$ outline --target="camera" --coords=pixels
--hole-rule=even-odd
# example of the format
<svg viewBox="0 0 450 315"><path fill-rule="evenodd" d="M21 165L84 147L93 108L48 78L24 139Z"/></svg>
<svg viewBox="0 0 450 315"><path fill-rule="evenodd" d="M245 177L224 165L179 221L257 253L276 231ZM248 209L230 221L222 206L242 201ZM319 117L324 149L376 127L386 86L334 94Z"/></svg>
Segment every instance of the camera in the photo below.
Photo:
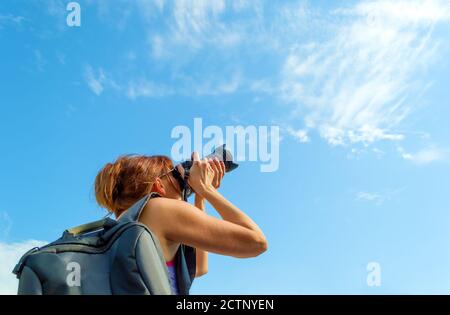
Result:
<svg viewBox="0 0 450 315"><path fill-rule="evenodd" d="M177 167L174 167L173 174L179 184L182 195L183 200L187 201L188 197L194 192L188 183L188 179L190 170L194 161L188 160L179 164L184 170L183 174L180 173ZM226 149L226 145L224 144L219 147L215 148L213 152L205 157L211 159L217 158L219 161L223 161L225 165L225 171L228 172L232 171L239 166L237 163L233 162L233 158L231 152Z"/></svg>
<svg viewBox="0 0 450 315"><path fill-rule="evenodd" d="M219 147L215 149L212 153L206 156L205 158L213 159L216 157L219 161L223 161L225 165L225 169L227 173L228 172L232 171L238 167L238 164L233 162L233 158L231 153L230 151L226 149L226 145L224 144ZM193 163L193 162L189 160L184 162L180 164L187 173L189 173L189 169L190 169Z"/></svg>

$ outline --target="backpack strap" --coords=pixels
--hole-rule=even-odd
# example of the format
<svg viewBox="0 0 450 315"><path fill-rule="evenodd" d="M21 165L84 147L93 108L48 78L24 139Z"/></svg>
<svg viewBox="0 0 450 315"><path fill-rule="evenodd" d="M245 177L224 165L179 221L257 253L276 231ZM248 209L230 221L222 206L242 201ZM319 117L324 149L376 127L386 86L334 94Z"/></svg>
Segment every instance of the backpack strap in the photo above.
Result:
<svg viewBox="0 0 450 315"><path fill-rule="evenodd" d="M82 235L83 234L88 233L99 230L108 230L112 227L114 227L117 223L118 222L114 220L109 218L105 218L100 220L92 222L87 223L82 225L71 228L64 231L63 238L65 238Z"/></svg>
<svg viewBox="0 0 450 315"><path fill-rule="evenodd" d="M178 250L176 257L176 272L179 291L179 295L188 295L196 274L196 248L183 244L181 244Z"/></svg>
<svg viewBox="0 0 450 315"><path fill-rule="evenodd" d="M132 222L137 222L139 219L141 213L147 203L151 198L160 197L162 196L155 192L152 192L139 200L134 204L119 217L118 221L119 223Z"/></svg>
<svg viewBox="0 0 450 315"><path fill-rule="evenodd" d="M15 266L12 272L14 274L15 274L18 279L20 278L21 274L25 264L26 259L32 254L40 249L38 248L40 247L33 247L33 248L29 250L24 254L22 256L19 261Z"/></svg>
<svg viewBox="0 0 450 315"><path fill-rule="evenodd" d="M176 260L176 271L179 290L180 295L189 295L189 291L195 277L196 269L196 249L190 246L183 244L181 244L178 250L175 258ZM119 217L118 222L121 223L138 221L141 213L150 198L162 197L158 193L152 192L139 200Z"/></svg>

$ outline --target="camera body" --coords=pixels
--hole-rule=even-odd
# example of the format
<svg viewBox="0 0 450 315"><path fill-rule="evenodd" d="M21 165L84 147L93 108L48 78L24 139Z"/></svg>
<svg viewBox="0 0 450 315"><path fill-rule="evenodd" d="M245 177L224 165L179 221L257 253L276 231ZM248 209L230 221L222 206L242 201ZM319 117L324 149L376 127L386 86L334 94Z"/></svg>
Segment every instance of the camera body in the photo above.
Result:
<svg viewBox="0 0 450 315"><path fill-rule="evenodd" d="M180 173L177 167L174 167L173 174L179 184L182 195L183 200L187 201L188 198L193 192L192 188L189 186L188 181L190 170L193 164L193 163L190 159L179 164L184 170L183 174ZM224 144L216 149L210 154L205 157L211 159L217 158L219 161L223 161L225 165L225 171L229 172L237 168L238 164L233 162L233 160L231 152L225 148L226 144Z"/></svg>
<svg viewBox="0 0 450 315"><path fill-rule="evenodd" d="M212 159L216 157L219 161L223 161L225 165L225 169L227 173L228 172L232 171L238 167L239 166L237 163L233 162L233 158L231 153L230 151L226 149L226 145L224 144L217 148L210 154L205 157L206 158ZM193 162L189 160L181 163L180 165L184 168L185 172L185 173L189 173L189 169L190 169L193 163Z"/></svg>

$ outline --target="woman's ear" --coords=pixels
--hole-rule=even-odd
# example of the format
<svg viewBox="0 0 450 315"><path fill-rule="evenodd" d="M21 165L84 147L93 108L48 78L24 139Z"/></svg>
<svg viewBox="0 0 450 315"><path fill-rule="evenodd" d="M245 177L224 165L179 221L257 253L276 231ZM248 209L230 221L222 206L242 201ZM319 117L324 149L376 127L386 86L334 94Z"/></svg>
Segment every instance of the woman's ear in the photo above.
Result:
<svg viewBox="0 0 450 315"><path fill-rule="evenodd" d="M156 192L161 195L164 196L166 195L166 191L162 182L160 178L156 178L155 182L153 183L151 191L154 192Z"/></svg>

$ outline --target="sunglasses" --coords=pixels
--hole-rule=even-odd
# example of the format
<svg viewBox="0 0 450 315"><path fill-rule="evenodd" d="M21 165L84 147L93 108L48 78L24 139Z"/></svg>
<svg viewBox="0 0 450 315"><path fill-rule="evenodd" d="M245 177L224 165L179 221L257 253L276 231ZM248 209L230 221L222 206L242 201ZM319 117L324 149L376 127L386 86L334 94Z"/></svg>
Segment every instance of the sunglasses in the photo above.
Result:
<svg viewBox="0 0 450 315"><path fill-rule="evenodd" d="M189 185L187 180L190 173L186 172L184 177L176 167L166 173L158 177L161 178L170 174L177 180L181 193L183 200L187 201L188 197L189 197L193 194L193 190L192 189Z"/></svg>

